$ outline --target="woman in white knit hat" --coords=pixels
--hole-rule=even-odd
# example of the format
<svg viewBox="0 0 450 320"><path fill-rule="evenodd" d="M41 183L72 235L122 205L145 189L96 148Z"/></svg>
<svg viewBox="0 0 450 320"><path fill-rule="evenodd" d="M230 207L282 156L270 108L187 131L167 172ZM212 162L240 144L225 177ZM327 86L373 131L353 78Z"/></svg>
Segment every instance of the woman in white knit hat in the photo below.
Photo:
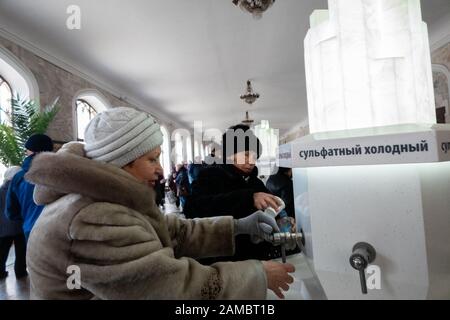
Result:
<svg viewBox="0 0 450 320"><path fill-rule="evenodd" d="M27 258L30 276L32 298L51 299L265 299L268 287L281 297L293 280L289 273L294 271L294 267L273 262L250 261L219 263L209 266L202 265L193 258L231 255L234 249L234 236L238 234L250 234L263 237L277 228L274 219L259 211L244 219L236 220L229 216L192 221L162 215L155 204L153 186L162 169L159 163L160 147L163 140L159 126L150 115L130 108L114 108L97 115L89 124L85 133L85 145L75 142L67 144L56 154L45 153L36 157L26 178L37 186L34 196L37 203L46 205L30 236Z"/></svg>

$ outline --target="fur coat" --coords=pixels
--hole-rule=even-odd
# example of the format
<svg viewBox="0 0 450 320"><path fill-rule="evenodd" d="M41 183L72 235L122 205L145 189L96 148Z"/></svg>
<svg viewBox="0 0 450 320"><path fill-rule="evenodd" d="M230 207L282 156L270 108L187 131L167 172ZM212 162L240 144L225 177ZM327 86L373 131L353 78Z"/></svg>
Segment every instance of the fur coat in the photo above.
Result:
<svg viewBox="0 0 450 320"><path fill-rule="evenodd" d="M57 153L42 153L35 158L25 178L36 185L34 196L35 201L46 206L33 229L28 243L27 260L31 284L31 297L35 299L266 299L267 281L261 262L252 260L239 262L227 262L206 266L200 264L194 258L230 255L234 252L233 217L187 220L171 215L164 216L154 204L154 191L121 169L85 158L83 145L75 142L66 145ZM78 275L82 287L73 289L73 283Z"/></svg>

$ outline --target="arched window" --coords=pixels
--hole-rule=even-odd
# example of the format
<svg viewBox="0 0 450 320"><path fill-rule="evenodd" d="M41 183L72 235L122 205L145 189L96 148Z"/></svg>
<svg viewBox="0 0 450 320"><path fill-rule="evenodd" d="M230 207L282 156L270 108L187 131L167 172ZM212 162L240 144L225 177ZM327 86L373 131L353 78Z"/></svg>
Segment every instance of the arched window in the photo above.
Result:
<svg viewBox="0 0 450 320"><path fill-rule="evenodd" d="M203 145L201 143L200 148L200 155L202 160L205 160L205 150Z"/></svg>
<svg viewBox="0 0 450 320"><path fill-rule="evenodd" d="M180 134L176 132L175 137L175 165L182 164L183 160L183 140Z"/></svg>
<svg viewBox="0 0 450 320"><path fill-rule="evenodd" d="M20 99L28 100L32 100L39 104L39 90L36 79L30 69L10 51L0 44L0 105L2 112L0 109L0 123L10 124L11 101L12 97L19 96ZM0 166L0 180L1 180L6 169L1 163Z"/></svg>
<svg viewBox="0 0 450 320"><path fill-rule="evenodd" d="M434 64L432 65L433 73L433 79L435 99L435 103L438 123L450 123L450 72L445 65Z"/></svg>
<svg viewBox="0 0 450 320"><path fill-rule="evenodd" d="M279 145L279 133L277 129L270 128L269 120L262 120L260 125L256 125L254 128L254 132L260 141L262 146L262 153L260 157L257 162L258 167L260 176L268 176L272 174L273 170L276 166L277 158L277 152Z"/></svg>
<svg viewBox="0 0 450 320"><path fill-rule="evenodd" d="M77 140L80 141L84 141L84 131L86 127L92 118L94 118L97 114L97 110L86 101L82 99L77 99L76 102L77 123L78 127L77 129L78 135Z"/></svg>
<svg viewBox="0 0 450 320"><path fill-rule="evenodd" d="M73 104L74 102L74 137L79 141L84 141L84 132L87 125L94 116L110 107L109 103L103 95L98 91L94 89L87 89L78 92L74 97Z"/></svg>
<svg viewBox="0 0 450 320"><path fill-rule="evenodd" d="M0 46L0 75L2 79L8 83L13 98L17 95L22 99L27 100L32 100L39 104L39 90L37 82L31 70L19 59L10 51L1 45Z"/></svg>
<svg viewBox="0 0 450 320"><path fill-rule="evenodd" d="M161 156L160 158L162 162L161 163L162 166L164 171L164 177L166 177L170 174L171 170L170 153L170 138L169 134L167 130L164 126L161 126L161 130L163 135L163 142Z"/></svg>
<svg viewBox="0 0 450 320"><path fill-rule="evenodd" d="M192 152L192 141L190 136L189 135L186 139L186 143L187 159L188 163L189 163L193 161Z"/></svg>
<svg viewBox="0 0 450 320"><path fill-rule="evenodd" d="M200 156L200 153L198 141L195 140L194 143L194 158Z"/></svg>
<svg viewBox="0 0 450 320"><path fill-rule="evenodd" d="M8 125L10 124L11 106L12 91L10 86L6 80L0 75L0 123L4 123ZM0 176L3 180L3 175L6 170L6 168L1 162L0 165ZM2 185L3 181L2 179L1 183Z"/></svg>
<svg viewBox="0 0 450 320"><path fill-rule="evenodd" d="M3 123L10 124L11 108L12 90L8 82L0 75L0 123Z"/></svg>

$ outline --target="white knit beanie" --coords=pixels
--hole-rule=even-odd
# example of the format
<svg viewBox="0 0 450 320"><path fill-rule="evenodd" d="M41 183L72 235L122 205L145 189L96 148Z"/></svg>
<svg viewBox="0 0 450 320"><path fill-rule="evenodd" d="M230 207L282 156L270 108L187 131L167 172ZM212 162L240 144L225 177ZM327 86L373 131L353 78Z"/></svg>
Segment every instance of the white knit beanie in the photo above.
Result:
<svg viewBox="0 0 450 320"><path fill-rule="evenodd" d="M161 145L163 142L163 136L159 125L149 114L125 107L111 108L99 114L90 121L85 131L85 150L87 157L97 161L108 163L121 168Z"/></svg>

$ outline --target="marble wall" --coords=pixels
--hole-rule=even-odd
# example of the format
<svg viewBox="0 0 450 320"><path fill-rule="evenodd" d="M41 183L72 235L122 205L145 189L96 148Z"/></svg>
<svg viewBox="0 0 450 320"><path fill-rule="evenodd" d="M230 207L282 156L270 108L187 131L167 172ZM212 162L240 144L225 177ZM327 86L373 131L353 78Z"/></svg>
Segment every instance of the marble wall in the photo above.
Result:
<svg viewBox="0 0 450 320"><path fill-rule="evenodd" d="M445 66L450 72L450 42L435 51L434 51L431 56L433 65L434 64L439 64ZM450 34L450 29L449 32Z"/></svg>
<svg viewBox="0 0 450 320"><path fill-rule="evenodd" d="M75 95L81 90L90 89L94 89L101 93L111 106L121 106L134 107L134 106L105 90L74 74L55 65L7 39L0 36L0 45L8 49L11 53L25 64L32 72L38 84L40 97L40 105L44 106L52 102L55 98L59 97L59 102L60 110L56 117L50 126L47 133L55 140L65 142L75 140L74 134L73 101ZM166 125L170 133L174 129Z"/></svg>

